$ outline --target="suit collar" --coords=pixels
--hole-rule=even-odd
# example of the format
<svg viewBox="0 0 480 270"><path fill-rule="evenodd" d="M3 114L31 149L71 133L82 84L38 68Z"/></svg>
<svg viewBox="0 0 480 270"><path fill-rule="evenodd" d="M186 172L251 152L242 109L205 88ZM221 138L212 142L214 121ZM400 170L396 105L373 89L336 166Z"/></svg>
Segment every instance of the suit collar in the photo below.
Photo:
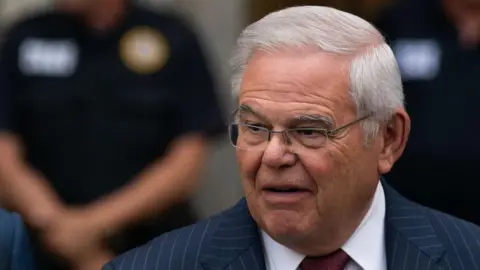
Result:
<svg viewBox="0 0 480 270"><path fill-rule="evenodd" d="M389 270L403 269L406 264L417 259L412 258L407 262L407 258L410 251L418 258L415 264L430 263L438 263L445 252L445 250L428 218L425 213L425 208L406 199L390 187L383 179L382 184L384 188L386 203L385 232L387 259L387 266ZM261 237L256 224L249 212L245 198L243 198L236 206L221 215L218 227L216 228L207 244L202 257L202 266L209 270L224 269L227 265L232 270L250 269L255 270L265 270L264 252Z"/></svg>
<svg viewBox="0 0 480 270"><path fill-rule="evenodd" d="M206 246L201 264L205 269L212 270L223 269L227 266L230 266L229 270L242 270L246 269L257 270L265 270L265 262L262 241L256 224L249 212L245 198L243 198L236 206L229 210L222 216L218 226Z"/></svg>
<svg viewBox="0 0 480 270"><path fill-rule="evenodd" d="M406 259L409 255L415 254L418 257L416 264L420 263L418 260L423 260L429 263L438 263L446 250L437 235L432 225L425 212L427 209L406 199L392 188L382 179L385 192L386 204L385 230L387 257L387 265L389 270L398 269L403 268L407 264ZM437 269L432 267L428 269Z"/></svg>

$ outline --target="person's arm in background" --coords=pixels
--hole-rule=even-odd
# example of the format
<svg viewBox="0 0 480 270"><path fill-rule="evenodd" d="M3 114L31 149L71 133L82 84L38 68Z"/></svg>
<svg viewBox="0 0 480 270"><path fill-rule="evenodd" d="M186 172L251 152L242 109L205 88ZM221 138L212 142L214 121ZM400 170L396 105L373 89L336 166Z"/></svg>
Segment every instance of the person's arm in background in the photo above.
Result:
<svg viewBox="0 0 480 270"><path fill-rule="evenodd" d="M52 231L56 229L57 224L62 223L66 220L71 221L66 226L76 221L72 216L76 216L76 212L63 203L45 177L27 162L24 147L20 137L16 132L18 125L15 120L15 109L13 97L14 91L19 91L18 84L17 55L18 44L16 40L20 39L12 34L7 37L4 45L0 49L0 205L20 214L27 225L34 230L36 234L42 242L43 247L54 255L61 257L71 264L76 264L80 261L85 263L85 268L77 268L78 270L93 269L90 265L99 265L112 257L103 247L101 241L104 239L89 238L89 233L82 234L76 237L94 239L89 244L88 250L77 248L77 242L70 243L69 239L65 242L65 238L60 238L60 242L54 242L59 239L51 236Z"/></svg>
<svg viewBox="0 0 480 270"><path fill-rule="evenodd" d="M21 214L26 223L31 227L42 230L52 218L55 215L62 209L63 205L54 191L40 173L36 171L25 161L24 152L21 141L14 131L14 112L12 94L15 90L17 44L13 35L9 35L0 50L0 197L5 205L12 210Z"/></svg>
<svg viewBox="0 0 480 270"><path fill-rule="evenodd" d="M69 260L75 270L82 270L99 269L106 263L115 257L112 251L107 248L104 242L108 237L130 225L137 224L149 217L155 216L167 209L178 201L182 201L194 191L203 167L207 150L207 140L201 133L193 132L182 136L175 140L166 155L153 163L133 179L131 183L89 205L76 209L71 209L54 221L46 234L45 241L47 247L51 250Z"/></svg>
<svg viewBox="0 0 480 270"><path fill-rule="evenodd" d="M160 158L143 171L127 186L90 205L90 209L102 222L115 231L145 218L156 215L178 202L183 200L193 193L201 175L208 149L208 137L222 130L225 126L215 89L213 79L200 46L194 34L188 30L181 28L186 34L181 72L178 76L178 91L182 92L182 98L175 116L176 127L164 127L166 128L176 128L178 136L170 146L166 155Z"/></svg>
<svg viewBox="0 0 480 270"><path fill-rule="evenodd" d="M47 229L44 238L44 244L51 250L68 259L75 269L97 269L113 258L114 254L106 247L104 241L117 232L151 217L157 216L177 203L183 201L193 193L198 184L208 150L208 141L211 136L225 128L213 81L201 48L192 32L183 27L179 29L179 36L184 31L184 43L176 45L185 47L180 55L182 63L175 62L180 65L175 91L182 92L182 98L172 116L174 125L164 127L174 129L177 135L167 150L165 155L155 160L126 185L111 193L85 206L77 208L70 208L54 220Z"/></svg>

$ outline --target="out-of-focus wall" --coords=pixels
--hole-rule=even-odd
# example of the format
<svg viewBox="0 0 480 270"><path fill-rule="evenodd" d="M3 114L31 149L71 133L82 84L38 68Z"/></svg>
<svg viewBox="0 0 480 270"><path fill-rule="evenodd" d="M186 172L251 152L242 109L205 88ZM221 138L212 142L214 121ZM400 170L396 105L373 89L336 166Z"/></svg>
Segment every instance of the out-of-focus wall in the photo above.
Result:
<svg viewBox="0 0 480 270"><path fill-rule="evenodd" d="M222 91L221 95L224 101L226 111L229 115L231 111L230 94L230 75L228 62L232 48L236 41L238 35L244 26L247 19L248 5L248 0L159 0L162 1L174 1L178 6L180 11L184 13L187 18L193 18L192 22L197 25L203 39L212 56L212 63L218 76ZM218 211L235 203L243 194L237 170L234 150L226 138L215 145L209 164L205 183L198 194L197 199L199 212L204 216Z"/></svg>
<svg viewBox="0 0 480 270"><path fill-rule="evenodd" d="M11 23L24 15L46 7L47 7L52 0L0 0L0 30L2 29Z"/></svg>
<svg viewBox="0 0 480 270"><path fill-rule="evenodd" d="M224 102L227 115L231 111L230 104L230 90L228 61L232 47L247 18L248 0L141 0L159 8L173 7L185 16L193 25L199 33L207 51L211 57L212 68L217 76L220 87L220 96ZM225 138L217 142L213 147L206 174L203 178L203 183L195 199L195 204L199 214L203 217L210 215L228 207L236 202L243 194L238 175L235 161L234 150ZM53 0L0 0L0 26L6 26L20 18L25 14L48 8Z"/></svg>

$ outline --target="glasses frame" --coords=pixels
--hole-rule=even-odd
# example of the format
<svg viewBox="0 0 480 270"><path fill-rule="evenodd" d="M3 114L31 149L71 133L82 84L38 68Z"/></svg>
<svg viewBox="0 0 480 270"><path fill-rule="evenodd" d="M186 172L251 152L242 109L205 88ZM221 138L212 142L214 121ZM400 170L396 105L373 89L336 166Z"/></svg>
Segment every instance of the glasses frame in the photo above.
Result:
<svg viewBox="0 0 480 270"><path fill-rule="evenodd" d="M290 132L301 131L315 131L323 133L327 140L331 138L333 139L338 138L341 134L341 132L350 127L358 123L371 117L373 114L368 114L345 124L337 128L330 130L326 128L292 128L281 130L275 130L267 128L248 124L230 123L228 127L228 134L230 143L236 148L240 148L233 143L231 135L232 133L232 126L235 125L245 127L253 127L266 132L267 134L267 138L266 142L270 142L273 134L281 134L284 140L287 145L291 145L292 143ZM233 113L231 118L235 117L239 110L238 109Z"/></svg>

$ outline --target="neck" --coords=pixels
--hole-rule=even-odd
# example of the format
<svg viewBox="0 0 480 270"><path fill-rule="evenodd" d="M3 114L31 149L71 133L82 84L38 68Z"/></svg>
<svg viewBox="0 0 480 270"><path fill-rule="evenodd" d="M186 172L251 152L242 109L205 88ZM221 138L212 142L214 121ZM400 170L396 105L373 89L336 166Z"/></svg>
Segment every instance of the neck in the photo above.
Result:
<svg viewBox="0 0 480 270"><path fill-rule="evenodd" d="M90 28L101 31L106 30L113 28L119 24L123 18L125 14L127 6L126 1L122 0L114 0L110 1L100 1L94 6L88 9L83 18L84 23Z"/></svg>
<svg viewBox="0 0 480 270"><path fill-rule="evenodd" d="M374 194L366 198L366 203L362 204L362 206L353 207L350 209L355 209L354 211L341 215L340 219L331 224L325 224L325 227L329 227L323 229L321 234L316 237L309 237L309 239L303 239L289 245L292 249L307 256L324 256L332 253L342 248L343 245L348 241L358 228L367 214L373 202ZM309 243L306 246L305 243Z"/></svg>
<svg viewBox="0 0 480 270"><path fill-rule="evenodd" d="M465 9L460 7L459 0L444 0L443 5L444 11L448 20L453 24L457 31L459 41L462 46L466 49L471 49L477 47L480 42L480 30L478 29L480 25L475 15L466 14Z"/></svg>

